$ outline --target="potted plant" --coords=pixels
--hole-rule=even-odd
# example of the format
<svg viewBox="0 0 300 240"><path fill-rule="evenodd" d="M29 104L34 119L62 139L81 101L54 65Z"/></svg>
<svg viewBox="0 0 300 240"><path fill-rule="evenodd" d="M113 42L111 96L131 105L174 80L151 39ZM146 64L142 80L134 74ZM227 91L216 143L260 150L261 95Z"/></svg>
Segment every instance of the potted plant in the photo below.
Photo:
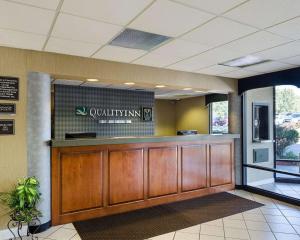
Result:
<svg viewBox="0 0 300 240"><path fill-rule="evenodd" d="M18 236L22 239L20 235L20 231L23 225L27 224L29 229L29 225L34 225L39 221L39 217L43 216L37 208L37 204L39 203L41 194L39 191L39 181L34 177L28 177L23 179L18 180L18 183L13 187L11 191L5 192L0 193L0 200L2 204L8 207L9 211L10 220L7 225L9 229L15 238L15 234L11 231L11 227L17 227L17 232ZM27 236L31 235L27 229L27 231Z"/></svg>

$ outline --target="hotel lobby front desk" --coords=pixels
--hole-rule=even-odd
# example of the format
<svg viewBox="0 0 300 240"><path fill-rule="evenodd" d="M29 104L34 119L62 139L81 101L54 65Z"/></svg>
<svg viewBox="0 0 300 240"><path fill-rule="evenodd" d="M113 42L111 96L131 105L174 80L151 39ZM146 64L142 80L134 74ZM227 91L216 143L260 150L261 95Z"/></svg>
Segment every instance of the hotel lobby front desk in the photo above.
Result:
<svg viewBox="0 0 300 240"><path fill-rule="evenodd" d="M235 134L227 134L225 135L204 135L157 137L121 137L66 140L52 140L52 160L51 164L52 178L52 224L56 225L134 210L161 204L193 198L219 192L231 190L235 188L234 175L234 138L240 138Z"/></svg>

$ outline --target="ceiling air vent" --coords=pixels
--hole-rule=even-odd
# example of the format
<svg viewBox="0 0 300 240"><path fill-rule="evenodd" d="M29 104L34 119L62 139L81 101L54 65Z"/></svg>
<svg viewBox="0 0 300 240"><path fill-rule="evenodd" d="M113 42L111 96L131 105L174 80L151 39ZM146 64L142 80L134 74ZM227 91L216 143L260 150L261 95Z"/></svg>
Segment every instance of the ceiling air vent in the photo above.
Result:
<svg viewBox="0 0 300 240"><path fill-rule="evenodd" d="M147 51L171 38L170 37L151 33L130 29L125 29L125 30L112 40L109 45L117 46L122 47L128 48L139 49Z"/></svg>

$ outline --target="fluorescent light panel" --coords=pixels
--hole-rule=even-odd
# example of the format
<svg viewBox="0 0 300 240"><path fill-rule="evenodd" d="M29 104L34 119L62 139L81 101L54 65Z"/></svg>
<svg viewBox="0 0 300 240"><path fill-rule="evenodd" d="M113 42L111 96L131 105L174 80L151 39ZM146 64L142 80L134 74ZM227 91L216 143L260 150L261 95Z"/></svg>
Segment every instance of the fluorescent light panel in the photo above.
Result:
<svg viewBox="0 0 300 240"><path fill-rule="evenodd" d="M232 67L239 67L241 68L250 66L266 62L268 62L271 60L262 59L256 56L250 55L231 60L221 63L218 64L220 65Z"/></svg>

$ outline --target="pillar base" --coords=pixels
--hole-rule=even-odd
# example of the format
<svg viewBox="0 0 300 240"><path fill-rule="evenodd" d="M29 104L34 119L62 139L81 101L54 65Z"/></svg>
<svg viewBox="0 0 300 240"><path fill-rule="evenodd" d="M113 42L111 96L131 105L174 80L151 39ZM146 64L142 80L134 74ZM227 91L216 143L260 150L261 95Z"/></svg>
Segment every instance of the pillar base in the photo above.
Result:
<svg viewBox="0 0 300 240"><path fill-rule="evenodd" d="M35 234L43 232L50 228L52 226L51 221L49 221L40 225L30 226L29 225L28 230L30 233L34 233Z"/></svg>

